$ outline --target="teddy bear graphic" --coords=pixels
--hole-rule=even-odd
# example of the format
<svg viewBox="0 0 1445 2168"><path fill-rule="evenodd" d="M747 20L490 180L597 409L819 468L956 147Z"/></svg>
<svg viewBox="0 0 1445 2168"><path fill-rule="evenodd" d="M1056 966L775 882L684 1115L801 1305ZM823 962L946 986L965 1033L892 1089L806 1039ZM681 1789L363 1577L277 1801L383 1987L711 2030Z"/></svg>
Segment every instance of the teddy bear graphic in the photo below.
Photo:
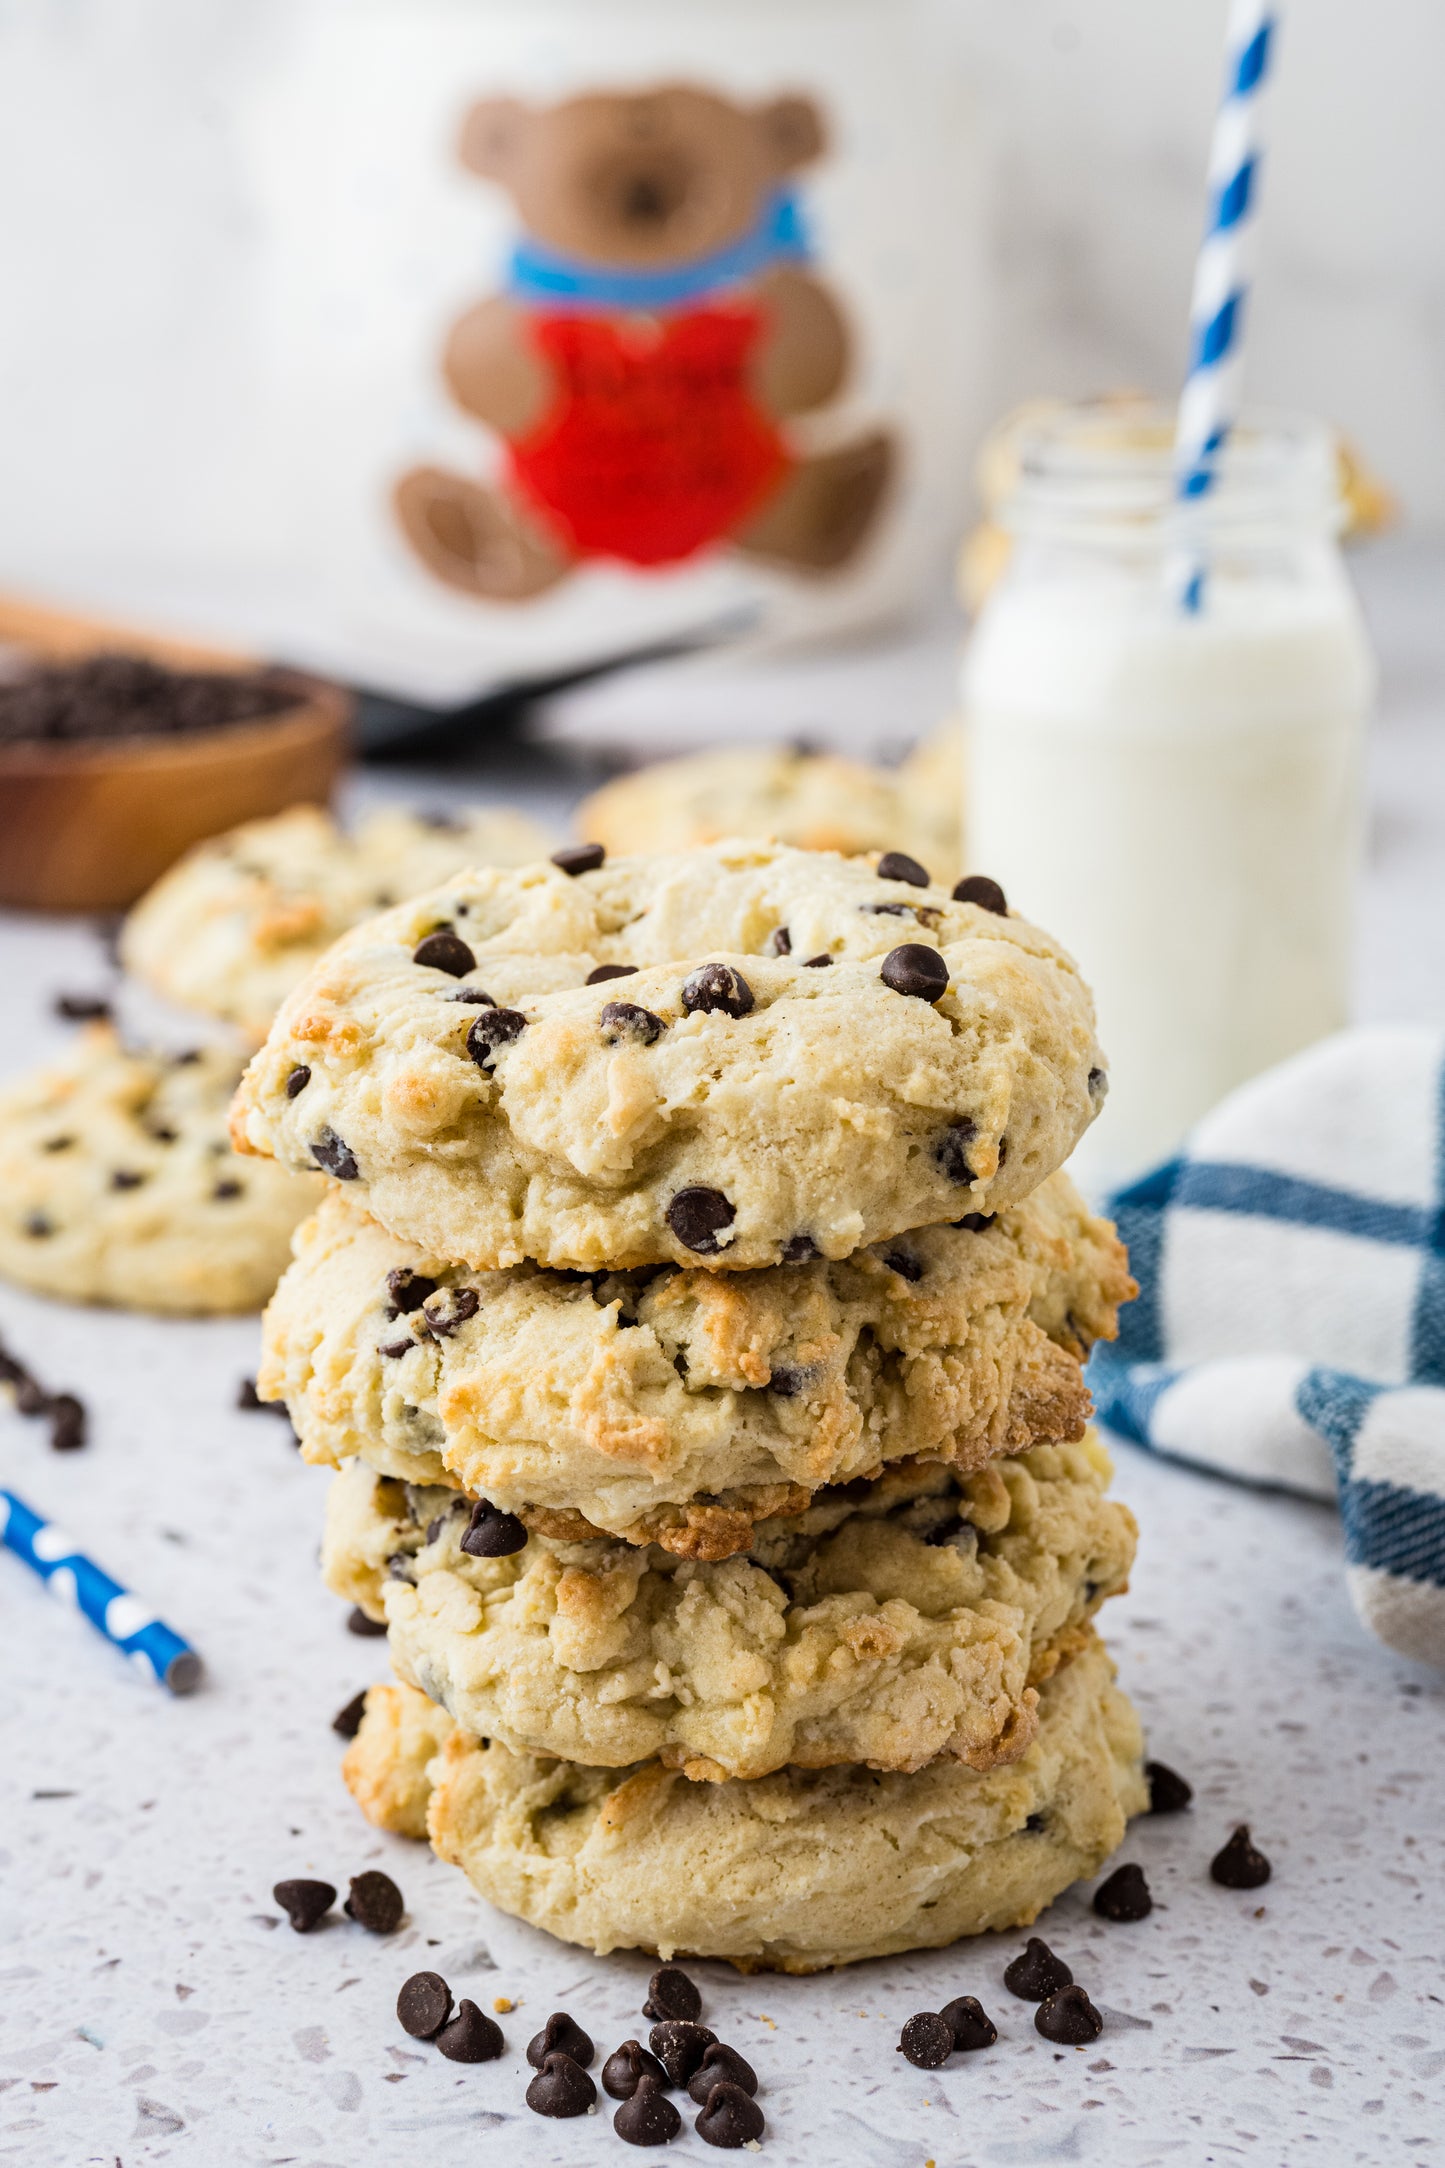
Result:
<svg viewBox="0 0 1445 2168"><path fill-rule="evenodd" d="M430 465L407 472L395 487L395 508L409 542L432 573L472 597L514 603L545 593L588 558L651 569L679 565L720 544L805 575L841 568L865 541L889 484L894 446L882 431L806 455L790 445L786 423L831 401L849 374L849 331L839 306L811 269L811 249L789 177L821 155L825 131L814 103L797 95L750 106L680 83L629 94L587 93L539 110L505 97L477 103L462 127L462 163L508 191L521 226L504 287L458 320L444 348L444 379L459 405L503 440L502 470L492 484Z"/></svg>

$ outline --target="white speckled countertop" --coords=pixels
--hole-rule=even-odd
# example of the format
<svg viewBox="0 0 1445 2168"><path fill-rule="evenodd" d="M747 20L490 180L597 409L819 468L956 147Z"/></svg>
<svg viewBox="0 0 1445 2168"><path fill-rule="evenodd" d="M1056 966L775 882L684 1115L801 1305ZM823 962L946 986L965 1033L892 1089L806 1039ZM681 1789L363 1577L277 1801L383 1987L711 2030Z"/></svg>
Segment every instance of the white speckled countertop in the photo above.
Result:
<svg viewBox="0 0 1445 2168"><path fill-rule="evenodd" d="M384 1644L350 1637L315 1571L324 1474L301 1465L275 1419L234 1409L236 1382L255 1367L255 1322L172 1323L64 1308L0 1287L0 1334L52 1386L78 1389L92 1408L92 1443L82 1455L52 1456L38 1427L0 1407L0 1477L73 1530L201 1647L205 1687L182 1702L146 1685L12 1559L0 1556L0 1619L8 1674L0 1741L0 2160L37 2168L139 2168L139 2163L418 2168L491 2159L533 2167L627 2156L599 2116L549 2124L524 2109L525 2043L553 2008L570 2008L606 2051L639 2029L646 1959L595 1960L492 1912L423 1848L371 1832L340 1786L331 1714L365 1682L385 1675ZM1019 1935L802 1981L697 1966L708 2022L757 2066L768 2124L763 2156L785 2168L847 2162L890 2168L1024 2168L1043 2162L1435 2163L1445 2146L1445 1682L1372 1644L1348 1607L1331 1511L1236 1489L1121 1448L1118 1487L1144 1528L1135 1588L1103 1620L1158 1754L1195 1784L1191 1813L1134 1825L1121 1856L1145 1865L1157 1909L1138 1926L1104 1926L1074 1891L1040 1923L1107 2017L1091 2050L1054 2050L1000 1982ZM1442 671L1426 574L1405 560L1372 596L1388 665L1398 657L1375 760L1379 846L1367 912L1363 1010L1398 1015L1445 1012L1440 862L1445 771L1434 735ZM0 1063L15 1069L59 1043L48 997L101 981L88 929L12 921L0 930ZM401 1980L425 1966L480 2002L513 1997L502 2062L458 2067L401 2033L392 2008ZM278 1877L314 1874L336 1883L374 1863L394 1874L409 1903L403 1930L381 1941L340 1918L307 1939L293 1935L269 1895ZM996 2048L925 2074L894 2053L901 2021L962 1992L978 1995L1001 2029ZM1231 1894L1208 1881L1208 1859L1237 1819L1249 1819L1276 1872L1263 1891ZM668 2158L713 2160L688 2122Z"/></svg>

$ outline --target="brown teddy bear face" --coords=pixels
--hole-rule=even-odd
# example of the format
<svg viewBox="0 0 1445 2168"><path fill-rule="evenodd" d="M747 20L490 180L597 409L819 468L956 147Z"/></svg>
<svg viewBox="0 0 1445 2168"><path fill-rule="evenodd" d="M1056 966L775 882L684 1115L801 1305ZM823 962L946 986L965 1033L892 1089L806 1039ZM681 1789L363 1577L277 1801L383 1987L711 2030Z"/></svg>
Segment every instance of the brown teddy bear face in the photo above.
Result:
<svg viewBox="0 0 1445 2168"><path fill-rule="evenodd" d="M818 111L806 97L784 97L750 108L683 84L638 94L588 94L539 110L510 99L487 99L472 109L464 125L460 152L467 167L505 186L529 235L563 254L596 264L648 268L701 258L740 239L751 229L767 196L787 173L819 156L824 144Z"/></svg>

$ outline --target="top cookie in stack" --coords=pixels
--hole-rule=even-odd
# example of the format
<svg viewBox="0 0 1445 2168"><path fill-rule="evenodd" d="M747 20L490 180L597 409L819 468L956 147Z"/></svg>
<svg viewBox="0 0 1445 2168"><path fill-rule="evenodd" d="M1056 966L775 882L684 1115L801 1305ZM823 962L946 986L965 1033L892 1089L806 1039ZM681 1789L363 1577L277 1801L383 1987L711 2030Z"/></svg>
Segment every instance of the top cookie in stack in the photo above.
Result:
<svg viewBox="0 0 1445 2168"><path fill-rule="evenodd" d="M850 1253L912 1229L994 1213L1024 1199L1063 1162L1098 1109L1105 1083L1089 995L1069 957L1045 934L1008 912L992 883L965 880L952 896L901 853L866 862L768 845L725 843L686 853L606 861L596 845L520 869L472 872L358 927L339 941L284 1003L239 1092L232 1120L236 1147L335 1175L390 1233L473 1269L536 1263L584 1272L671 1263L732 1272Z"/></svg>

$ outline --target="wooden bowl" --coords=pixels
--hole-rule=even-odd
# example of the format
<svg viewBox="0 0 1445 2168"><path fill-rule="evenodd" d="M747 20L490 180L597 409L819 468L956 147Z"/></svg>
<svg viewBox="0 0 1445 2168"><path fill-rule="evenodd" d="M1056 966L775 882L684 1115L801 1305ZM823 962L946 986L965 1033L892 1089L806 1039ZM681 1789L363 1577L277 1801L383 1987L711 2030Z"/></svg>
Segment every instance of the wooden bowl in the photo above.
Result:
<svg viewBox="0 0 1445 2168"><path fill-rule="evenodd" d="M339 688L294 671L270 673L295 688L295 704L265 718L203 732L0 745L0 904L55 910L110 910L128 907L189 845L245 820L271 814L297 802L327 802L349 749L353 701ZM99 652L133 653L186 669L252 670L253 660L0 601L0 638L35 662L71 660Z"/></svg>

